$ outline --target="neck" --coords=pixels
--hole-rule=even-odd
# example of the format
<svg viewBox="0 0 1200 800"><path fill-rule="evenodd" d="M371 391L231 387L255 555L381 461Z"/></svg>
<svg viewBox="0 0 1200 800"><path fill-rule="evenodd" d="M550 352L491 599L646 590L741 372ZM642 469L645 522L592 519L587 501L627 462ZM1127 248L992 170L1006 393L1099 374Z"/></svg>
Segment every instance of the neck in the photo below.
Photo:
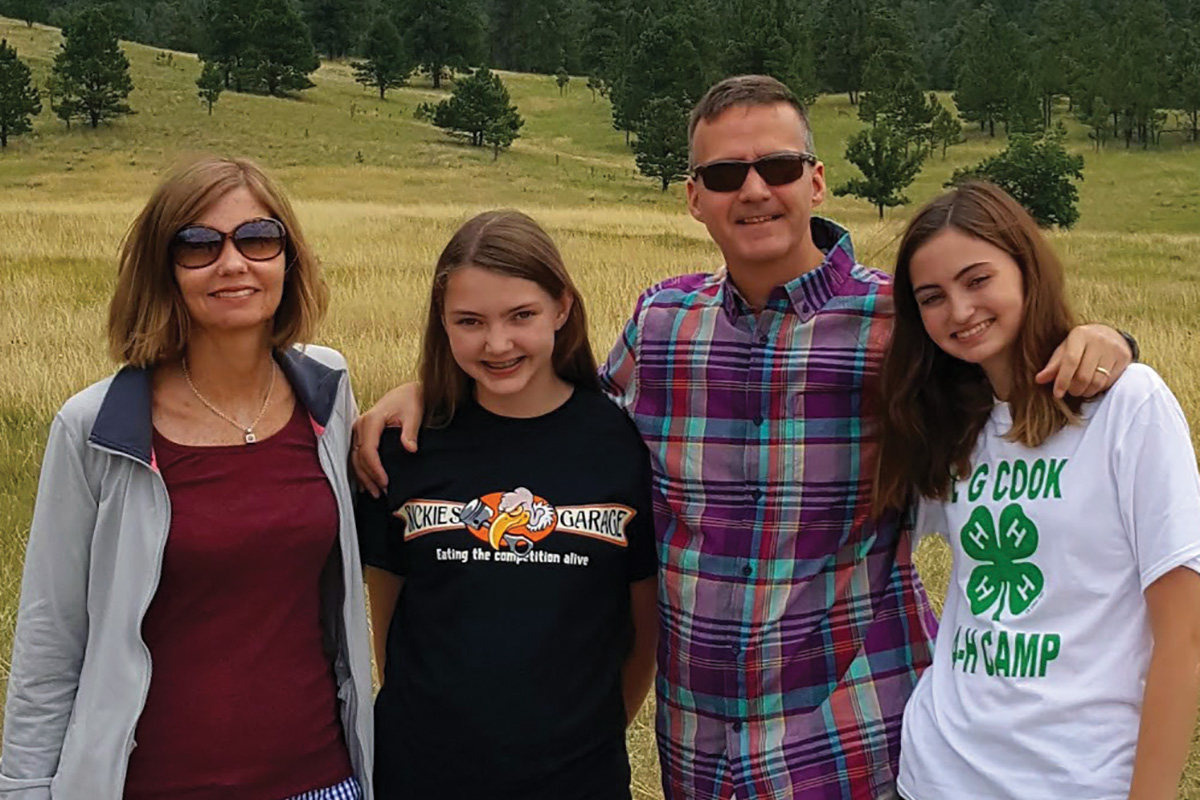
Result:
<svg viewBox="0 0 1200 800"><path fill-rule="evenodd" d="M1011 362L1006 353L1004 359L997 358L981 365L996 397L1002 401L1008 402L1011 396L1013 383Z"/></svg>
<svg viewBox="0 0 1200 800"><path fill-rule="evenodd" d="M265 329L219 335L196 331L189 339L186 351L187 367L193 381L212 403L235 402L260 398L270 369L271 355L269 334Z"/></svg>
<svg viewBox="0 0 1200 800"><path fill-rule="evenodd" d="M531 418L544 415L558 408L570 398L575 387L552 372L545 380L535 382L531 380L522 392L509 395L496 395L481 389L477 383L474 391L476 400L484 409L499 416L514 418Z"/></svg>
<svg viewBox="0 0 1200 800"><path fill-rule="evenodd" d="M755 310L762 310L774 288L785 284L819 267L825 261L825 254L812 242L811 235L803 241L798 254L794 251L774 261L743 264L728 263L729 276L741 294Z"/></svg>

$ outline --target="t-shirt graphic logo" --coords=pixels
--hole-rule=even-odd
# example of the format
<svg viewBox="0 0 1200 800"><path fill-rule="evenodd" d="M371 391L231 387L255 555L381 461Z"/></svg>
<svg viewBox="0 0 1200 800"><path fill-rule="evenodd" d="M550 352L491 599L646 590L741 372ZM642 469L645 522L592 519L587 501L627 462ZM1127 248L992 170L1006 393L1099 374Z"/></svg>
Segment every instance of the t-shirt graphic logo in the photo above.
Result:
<svg viewBox="0 0 1200 800"><path fill-rule="evenodd" d="M1010 614L1014 616L1024 613L1044 589L1044 575L1037 566L1026 561L1036 552L1039 540L1037 527L1018 504L1013 503L1002 509L997 529L990 509L983 506L975 508L961 532L961 543L966 554L976 561L984 562L973 570L967 586L967 593L972 613L979 616L996 606L993 620L998 621L1006 603Z"/></svg>
<svg viewBox="0 0 1200 800"><path fill-rule="evenodd" d="M633 508L615 503L555 506L523 486L510 491L486 493L465 503L436 499L414 498L392 513L405 522L404 540L409 541L435 532L466 529L476 538L490 545L493 551L507 550L518 561L526 560L536 544L554 532L578 535L627 548L626 528L637 512Z"/></svg>
<svg viewBox="0 0 1200 800"><path fill-rule="evenodd" d="M554 530L558 517L554 507L542 498L536 496L528 489L521 487L512 491L485 495L466 504L458 513L460 521L475 536L491 545L494 550L500 550L503 545L519 557L526 555L534 544Z"/></svg>

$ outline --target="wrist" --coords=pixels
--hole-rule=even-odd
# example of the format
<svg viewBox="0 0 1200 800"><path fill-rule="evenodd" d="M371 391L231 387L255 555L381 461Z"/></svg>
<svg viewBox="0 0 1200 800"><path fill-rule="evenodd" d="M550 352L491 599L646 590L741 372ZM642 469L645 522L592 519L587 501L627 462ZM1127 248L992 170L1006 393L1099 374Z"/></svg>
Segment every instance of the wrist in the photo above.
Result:
<svg viewBox="0 0 1200 800"><path fill-rule="evenodd" d="M1140 361L1140 350L1137 341L1133 336L1133 335L1123 330L1118 330L1118 332L1125 341L1130 350L1132 361L1136 363Z"/></svg>

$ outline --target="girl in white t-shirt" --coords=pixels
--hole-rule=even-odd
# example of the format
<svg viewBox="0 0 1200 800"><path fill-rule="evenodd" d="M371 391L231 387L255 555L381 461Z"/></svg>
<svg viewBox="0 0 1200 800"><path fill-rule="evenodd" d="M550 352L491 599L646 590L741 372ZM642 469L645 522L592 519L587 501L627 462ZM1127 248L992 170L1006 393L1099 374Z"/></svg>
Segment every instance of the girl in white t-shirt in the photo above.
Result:
<svg viewBox="0 0 1200 800"><path fill-rule="evenodd" d="M946 536L954 553L952 571L932 666L924 673L905 710L898 789L908 800L1167 800L1174 797L1196 723L1200 656L1200 479L1186 421L1174 396L1152 368L1135 364L1099 399L1086 403L1056 396L1036 375L1074 323L1064 295L1062 268L1029 215L1009 196L991 184L966 184L928 204L911 222L901 244L895 276L895 330L880 380L886 400L877 491L879 510L915 505L916 535L935 532ZM1111 365L1096 362L1095 383L1105 385Z"/></svg>

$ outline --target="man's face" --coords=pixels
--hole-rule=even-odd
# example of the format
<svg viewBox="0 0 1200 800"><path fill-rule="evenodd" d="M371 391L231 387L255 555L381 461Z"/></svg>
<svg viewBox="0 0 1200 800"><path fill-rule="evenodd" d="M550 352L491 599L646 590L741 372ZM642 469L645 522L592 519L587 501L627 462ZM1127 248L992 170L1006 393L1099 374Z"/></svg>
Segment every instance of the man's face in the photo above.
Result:
<svg viewBox="0 0 1200 800"><path fill-rule="evenodd" d="M731 271L748 270L760 266L770 266L792 259L801 264L810 235L811 210L823 201L826 188L823 163L807 166L799 179L789 184L771 186L752 168L739 190L719 193L706 187L701 179L689 179L687 183L688 206L691 214L705 225ZM702 120L695 129L693 141L694 164L699 165L728 160L752 161L771 154L805 152L806 131L797 110L785 103L764 106L737 106L726 110L713 121Z"/></svg>

